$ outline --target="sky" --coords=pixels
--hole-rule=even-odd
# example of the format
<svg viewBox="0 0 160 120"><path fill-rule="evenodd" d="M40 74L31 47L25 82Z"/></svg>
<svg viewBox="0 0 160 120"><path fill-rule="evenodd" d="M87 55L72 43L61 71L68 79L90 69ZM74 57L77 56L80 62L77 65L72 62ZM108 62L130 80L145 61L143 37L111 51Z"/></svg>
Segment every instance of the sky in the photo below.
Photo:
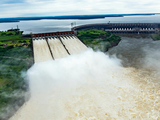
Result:
<svg viewBox="0 0 160 120"><path fill-rule="evenodd" d="M159 13L160 11L160 0L0 0L0 18L13 17L20 17L39 16L48 16L67 15L78 15L103 14L116 14L135 13Z"/></svg>

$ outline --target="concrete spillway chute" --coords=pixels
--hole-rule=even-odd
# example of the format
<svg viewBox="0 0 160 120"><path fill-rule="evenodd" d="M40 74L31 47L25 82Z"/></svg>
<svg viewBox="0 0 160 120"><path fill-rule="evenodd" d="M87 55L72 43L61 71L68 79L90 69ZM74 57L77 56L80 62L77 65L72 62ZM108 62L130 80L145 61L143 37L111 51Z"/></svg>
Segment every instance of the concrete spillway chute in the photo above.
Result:
<svg viewBox="0 0 160 120"><path fill-rule="evenodd" d="M33 34L32 33L33 49L34 55L34 59L35 63L40 62L46 61L49 60L57 59L67 57L68 55L77 54L87 49L87 47L75 36L73 31L66 31L64 32L47 33Z"/></svg>

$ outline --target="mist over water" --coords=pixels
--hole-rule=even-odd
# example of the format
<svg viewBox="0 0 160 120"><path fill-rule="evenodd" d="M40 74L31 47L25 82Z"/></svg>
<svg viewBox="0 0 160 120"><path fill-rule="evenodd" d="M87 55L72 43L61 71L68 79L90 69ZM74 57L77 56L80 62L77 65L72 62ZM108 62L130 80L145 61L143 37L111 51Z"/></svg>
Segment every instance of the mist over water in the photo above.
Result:
<svg viewBox="0 0 160 120"><path fill-rule="evenodd" d="M139 69L143 68L149 65L150 64L154 64L154 66L159 66L160 54L160 41L154 41L149 37L145 37L143 38L139 36L141 38L134 38L137 36L135 35L136 36L132 38L130 37L122 37L122 41L115 47L109 50L107 54L112 55L116 55L120 60L121 58L123 66L128 67L135 67Z"/></svg>
<svg viewBox="0 0 160 120"><path fill-rule="evenodd" d="M141 119L150 120L160 119L160 72L160 62L159 64L160 56L160 50L158 47L160 43L159 41L154 42L149 38L140 39L132 38L121 38L123 39L119 45L111 49L106 55L101 52L95 52L90 49L80 54L68 56L68 57L51 61L43 62L34 64L27 72L29 83L30 88L31 96L30 100L25 103L22 107L10 120L80 120L103 120L105 119L110 120L114 119L119 120L126 120L133 119L137 120Z"/></svg>

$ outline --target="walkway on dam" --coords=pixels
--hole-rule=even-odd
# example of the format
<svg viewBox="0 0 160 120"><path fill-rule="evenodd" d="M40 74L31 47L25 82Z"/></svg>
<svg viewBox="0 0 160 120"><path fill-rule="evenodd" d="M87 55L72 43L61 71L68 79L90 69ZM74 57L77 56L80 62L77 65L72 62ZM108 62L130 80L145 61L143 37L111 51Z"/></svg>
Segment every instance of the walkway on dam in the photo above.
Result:
<svg viewBox="0 0 160 120"><path fill-rule="evenodd" d="M78 54L87 49L87 47L74 35L69 35L65 36L65 35L63 36L55 36L45 37L40 37L36 39L33 39L33 46L34 58L34 62L36 63L45 61L50 60L62 58L67 57L69 55Z"/></svg>

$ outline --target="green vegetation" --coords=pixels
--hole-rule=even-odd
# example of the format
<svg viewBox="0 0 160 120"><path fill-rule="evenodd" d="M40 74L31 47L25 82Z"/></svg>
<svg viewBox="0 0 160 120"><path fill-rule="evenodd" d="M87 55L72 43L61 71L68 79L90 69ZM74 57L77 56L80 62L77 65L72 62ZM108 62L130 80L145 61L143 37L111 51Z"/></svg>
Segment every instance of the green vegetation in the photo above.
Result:
<svg viewBox="0 0 160 120"><path fill-rule="evenodd" d="M104 52L108 50L110 48L116 45L120 42L121 38L120 37L115 35L108 31L106 32L102 30L92 29L88 29L86 30L82 30L78 31L77 36L83 43L92 48L95 50L99 49L100 50Z"/></svg>
<svg viewBox="0 0 160 120"><path fill-rule="evenodd" d="M18 30L16 31L17 30L11 31L13 30L9 30L6 32L0 32L0 39L4 38L6 38L6 40L11 40L16 38L20 40L12 41L2 41L0 40L0 119L5 119L2 117L7 117L3 115L3 114L7 112L8 117L13 113L11 112L15 110L13 109L17 109L17 106L21 106L23 104L24 100L25 93L28 88L28 87L24 79L23 72L25 73L29 67L33 64L32 61L31 41L29 37L27 38L26 36L25 40L21 38L23 32Z"/></svg>
<svg viewBox="0 0 160 120"><path fill-rule="evenodd" d="M23 31L20 31L20 29L10 29L6 31L1 31L0 34L0 36L5 36L18 35L22 35Z"/></svg>
<svg viewBox="0 0 160 120"><path fill-rule="evenodd" d="M160 33L158 34L152 34L152 36L151 36L153 40L160 40Z"/></svg>
<svg viewBox="0 0 160 120"><path fill-rule="evenodd" d="M30 37L26 35L22 35L23 31L21 31L18 29L9 29L11 30L4 31L0 31L0 41L9 40L28 40Z"/></svg>
<svg viewBox="0 0 160 120"><path fill-rule="evenodd" d="M28 88L27 84L25 83L23 73L25 73L29 67L33 64L32 61L31 41L29 36L25 36L21 34L24 33L18 29L12 29L5 32L0 32L0 119L4 119L3 118L2 114L7 112L8 117L12 114L11 111L16 108L18 108L14 106L20 106L23 104L24 100L24 95L25 93ZM97 46L105 46L105 50L114 45L115 43L118 44L121 38L120 37L105 31L94 29L90 29L92 30L84 30L78 31L78 35L77 35L86 45L96 49Z"/></svg>

